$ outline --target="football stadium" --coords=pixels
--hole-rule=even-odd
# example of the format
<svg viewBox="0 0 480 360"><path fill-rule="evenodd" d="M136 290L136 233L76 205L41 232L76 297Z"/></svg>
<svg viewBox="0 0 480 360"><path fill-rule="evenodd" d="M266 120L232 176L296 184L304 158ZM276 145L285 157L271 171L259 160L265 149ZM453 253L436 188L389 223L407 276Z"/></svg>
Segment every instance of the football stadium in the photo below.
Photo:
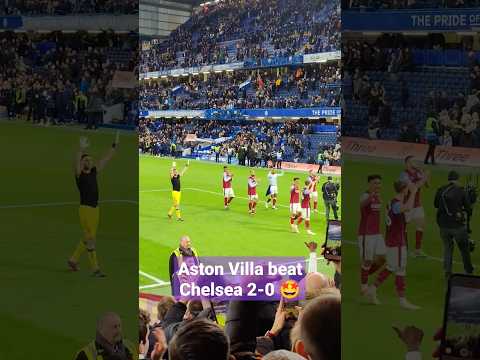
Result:
<svg viewBox="0 0 480 360"><path fill-rule="evenodd" d="M343 89L346 110L343 116L343 175L343 200L350 204L359 204L355 210L351 209L343 230L344 243L353 244L345 247L343 302L345 320L355 316L359 323L358 327L344 326L343 340L350 345L343 350L343 357L386 358L405 351L405 346L393 331L392 326L401 328L412 325L422 329L425 335L421 348L422 354L432 354L438 345L432 338L442 324L447 285L443 267L444 246L437 223L434 202L437 189L449 183L448 177L451 170L458 171L460 185L478 189L479 129L479 35L471 31L473 24L469 15L474 13L475 1L463 2L458 6L445 2L453 9L438 8L438 2L418 1L410 6L389 2L369 2L355 1L345 5L341 18L346 31L342 33ZM382 221L381 231L385 234L385 207L395 195L394 184L407 171L406 156L413 156L412 168L427 178L426 184L421 187L420 200L424 210L424 226L419 226L413 221L407 225L408 254L404 287L406 299L420 309L412 311L401 308L393 275L377 288L376 294L381 305L372 305L368 295L362 297L360 281L361 258L357 244L358 231L360 220L360 199L368 187L367 176L377 174L381 176ZM470 241L476 242L480 232L478 206L473 206ZM454 252L453 272L464 273L462 258L457 247ZM446 20L464 16L469 21L458 23L453 21L433 22L441 14ZM480 262L478 248L470 254L474 266ZM379 274L375 273L367 278L370 285L377 286ZM368 323L371 331L357 332L362 323ZM375 338L375 346L363 346ZM422 19L414 23L409 21L413 16Z"/></svg>
<svg viewBox="0 0 480 360"><path fill-rule="evenodd" d="M295 256L305 259L305 264L314 262L316 270L307 277L320 281L309 290L316 294L322 288L329 288L339 305L338 290L333 286L335 278L339 287L339 266L325 260L321 250L327 230L327 207L329 218L341 220L341 151L339 136L341 126L340 42L340 11L338 2L318 0L281 0L225 1L210 2L185 1L168 10L169 17L156 16L167 9L154 9L150 3L140 3L141 33L139 152L140 243L139 268L140 305L143 320L151 329L164 328L170 352L172 334L172 314L179 318L182 329L199 323L188 321L192 309L203 314L212 306L195 301L173 300L170 277L173 258L196 256L264 257ZM220 325L219 336L209 339L219 341L226 336L231 340L231 353L249 359L254 358L258 335L266 341L265 333L274 325L278 302L227 301L213 304L214 317ZM298 312L291 311L287 325L274 331L282 333L282 340L271 348L261 350L263 354L278 349L293 350L288 337L292 326L297 322ZM339 307L330 313L331 335L339 342ZM291 199L297 192L302 191L304 217L292 212ZM327 188L328 200L324 200L322 188ZM243 332L248 338L237 338L237 332ZM178 26L169 24L175 16ZM313 303L321 300L313 295Z"/></svg>
<svg viewBox="0 0 480 360"><path fill-rule="evenodd" d="M3 154L0 210L2 219L1 272L2 295L0 321L9 332L3 338L0 359L25 358L74 359L77 352L94 339L98 316L108 311L116 312L122 318L125 338L134 339L137 333L136 297L124 298L125 291L137 294L136 278L123 264L136 262L138 248L136 224L138 193L135 180L125 176L125 169L135 167L138 162L136 151L138 140L133 131L137 117L135 104L137 97L134 70L138 48L137 19L133 12L139 3L111 1L104 5L91 6L86 2L78 8L62 7L63 2L34 2L12 1L1 5L2 29L0 33L0 147ZM87 138L89 146L85 149L95 161L100 161L110 150L118 132L119 143L116 153L98 179L100 219L97 236L98 265L107 276L104 280L93 277L86 254L78 260L79 272L71 272L67 265L67 261L82 237L82 229L79 219L79 194L75 181L75 160L80 147L80 137ZM118 24L109 11L118 4ZM83 21L83 31L74 31L78 21ZM27 347L21 334L31 333ZM107 31L99 31L99 23L112 29ZM53 24L51 15L58 15Z"/></svg>

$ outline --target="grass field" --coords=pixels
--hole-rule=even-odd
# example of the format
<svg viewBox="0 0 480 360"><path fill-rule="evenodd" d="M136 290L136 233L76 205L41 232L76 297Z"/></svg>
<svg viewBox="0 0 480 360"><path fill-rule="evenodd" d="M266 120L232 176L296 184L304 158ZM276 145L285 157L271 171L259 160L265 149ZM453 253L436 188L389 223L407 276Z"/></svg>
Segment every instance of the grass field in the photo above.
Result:
<svg viewBox="0 0 480 360"><path fill-rule="evenodd" d="M367 304L359 295L359 256L356 244L356 234L359 217L358 205L360 195L366 188L366 175L379 172L383 177L383 187L382 196L385 202L393 197L393 181L398 178L404 166L400 162L372 161L344 158L343 169L343 202L349 204L349 208L345 215L343 231L343 239L351 242L351 245L344 246L343 256L342 321L342 341L343 345L342 354L343 359L405 359L405 349L392 329L392 325L403 326L414 325L424 330L425 334L422 349L424 359L430 358L435 345L431 337L442 324L446 284L444 278L441 259L443 252L442 245L435 219L435 211L433 204L435 189L445 183L449 169L437 167L429 167L432 174L430 188L422 191L422 196L427 218L424 240L424 250L430 257L422 259L408 258L406 283L407 287L406 295L411 302L422 307L419 311L411 311L400 309L394 290L394 281L392 277L386 281L378 291L378 297L382 304L377 306ZM472 221L474 238L480 233L479 210L478 208ZM463 271L458 252L456 249L454 271ZM480 252L478 248L473 255L473 263L477 265L477 273L480 260ZM409 229L410 246L414 246L414 228ZM459 172L466 174L465 170L459 169Z"/></svg>
<svg viewBox="0 0 480 360"><path fill-rule="evenodd" d="M236 196L229 211L224 210L222 188L223 164L219 164L196 161L191 162L190 168L182 179L182 211L185 222L169 221L166 214L171 204L171 187L169 175L172 159L141 156L140 164L140 289L152 293L168 293L170 289L161 286L168 278L168 258L182 235L189 235L194 246L201 256L305 256L309 254L303 242L313 240L323 243L325 234L325 219L323 202L319 201L319 214L312 213L312 229L317 236L307 235L302 224L300 228L301 234L290 233L289 216L289 189L292 178L299 173L287 173L279 179L279 210L266 209L264 205L264 196L267 186L267 169L256 169L256 174L260 184L258 189L260 200L255 217L248 214L247 183L249 168L237 166L231 166L234 176L233 186ZM332 275L332 269L321 261L319 269ZM177 160L177 167L182 167L186 160ZM300 178L307 177L305 172ZM321 177L324 182L326 177Z"/></svg>
<svg viewBox="0 0 480 360"><path fill-rule="evenodd" d="M124 334L135 342L138 331L137 313L138 307L137 297L138 215L138 187L137 176L138 162L136 133L122 133L120 146L116 156L99 177L101 217L98 235L98 255L100 263L109 277L103 279L91 278L86 259L82 260L80 273L67 271L66 262L81 236L78 218L78 196L73 173L73 160L78 147L79 136L88 134L92 145L91 153L96 158L108 149L114 136L112 131L102 130L94 133L71 127L37 127L20 123L0 122L0 141L2 184L0 188L0 289L0 321L3 331L0 359L73 359L74 353L95 337L96 320L99 314L108 310L115 311L123 318Z"/></svg>

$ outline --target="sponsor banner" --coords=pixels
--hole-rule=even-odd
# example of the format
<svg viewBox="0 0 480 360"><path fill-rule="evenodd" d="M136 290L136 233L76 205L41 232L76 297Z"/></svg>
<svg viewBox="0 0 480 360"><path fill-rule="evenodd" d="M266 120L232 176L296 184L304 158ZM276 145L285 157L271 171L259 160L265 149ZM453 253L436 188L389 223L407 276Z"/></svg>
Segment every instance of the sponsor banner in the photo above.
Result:
<svg viewBox="0 0 480 360"><path fill-rule="evenodd" d="M282 169L287 170L308 171L312 170L317 171L319 167L319 165L315 164L299 163L291 162L282 162ZM322 173L330 175L336 175L340 176L341 174L341 167L339 166L322 166Z"/></svg>
<svg viewBox="0 0 480 360"><path fill-rule="evenodd" d="M145 110L140 110L140 116L157 118L164 117L187 117L191 118L196 117L209 120L213 120L217 119L222 120L253 119L260 118L337 118L341 116L341 108L337 107L327 107L325 108L310 108L288 109L217 109L195 110L157 110L153 111Z"/></svg>
<svg viewBox="0 0 480 360"><path fill-rule="evenodd" d="M373 31L377 32L398 31L470 31L480 27L480 12L476 9L444 9L440 10L410 10L388 11L342 11L342 23L343 31Z"/></svg>
<svg viewBox="0 0 480 360"><path fill-rule="evenodd" d="M4 16L0 17L0 29L14 29L21 28L23 25L23 21L21 16Z"/></svg>
<svg viewBox="0 0 480 360"><path fill-rule="evenodd" d="M240 110L242 114L247 117L253 118L264 117L302 117L307 118L330 117L337 117L341 116L341 108L337 107L331 107L327 108L310 108L288 109L244 109Z"/></svg>
<svg viewBox="0 0 480 360"><path fill-rule="evenodd" d="M196 118L194 117L202 118L206 117L203 110L167 110L147 111L143 110L139 112L141 117L156 118Z"/></svg>
<svg viewBox="0 0 480 360"><path fill-rule="evenodd" d="M415 160L423 162L429 145L423 144L397 142L393 141L373 140L364 139L360 138L342 137L342 150L345 154L365 156L403 160L406 156L410 155L414 156ZM453 147L437 146L435 157L438 164L476 167L480 167L480 149Z"/></svg>
<svg viewBox="0 0 480 360"><path fill-rule="evenodd" d="M137 86L138 82L134 73L133 72L125 71L115 71L111 84L113 88L129 89L133 89Z"/></svg>
<svg viewBox="0 0 480 360"><path fill-rule="evenodd" d="M196 134L187 134L184 141L187 142L194 142L198 140L196 139L198 139Z"/></svg>
<svg viewBox="0 0 480 360"><path fill-rule="evenodd" d="M287 301L297 301L305 298L305 289L304 278L306 274L304 257L184 257L182 262L174 264L172 293L176 298L187 299L198 299L205 298L216 301L279 301L282 297Z"/></svg>
<svg viewBox="0 0 480 360"><path fill-rule="evenodd" d="M321 53L307 54L303 56L303 62L306 63L320 63L335 60L340 60L341 58L341 52L339 51L335 51L333 52L327 52Z"/></svg>
<svg viewBox="0 0 480 360"><path fill-rule="evenodd" d="M224 64L201 66L198 67L180 68L162 71L150 72L140 74L140 79L154 79L158 78L162 76L183 76L202 73L209 72L221 71L232 70L240 69L244 67L244 62L236 62L234 63Z"/></svg>

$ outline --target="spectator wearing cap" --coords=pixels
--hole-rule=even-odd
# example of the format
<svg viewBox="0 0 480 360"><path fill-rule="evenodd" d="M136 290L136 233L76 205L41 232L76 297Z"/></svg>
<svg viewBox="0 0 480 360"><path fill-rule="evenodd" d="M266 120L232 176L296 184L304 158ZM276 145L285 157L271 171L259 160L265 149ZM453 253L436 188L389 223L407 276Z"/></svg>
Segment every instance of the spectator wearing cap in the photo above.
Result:
<svg viewBox="0 0 480 360"><path fill-rule="evenodd" d="M448 183L437 190L434 203L437 213L437 223L439 227L444 246L444 270L447 280L452 272L452 261L454 246L455 241L461 253L465 274L472 274L474 269L471 261L470 246L466 224L466 215L472 212L471 205L465 189L459 184L459 174L455 171L451 171L448 175Z"/></svg>

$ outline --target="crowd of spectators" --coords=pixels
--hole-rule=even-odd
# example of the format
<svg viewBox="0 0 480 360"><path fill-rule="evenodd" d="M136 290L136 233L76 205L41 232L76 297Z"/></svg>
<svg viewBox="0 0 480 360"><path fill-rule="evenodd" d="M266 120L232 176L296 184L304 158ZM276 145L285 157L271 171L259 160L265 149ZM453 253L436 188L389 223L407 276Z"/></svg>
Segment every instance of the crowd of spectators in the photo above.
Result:
<svg viewBox="0 0 480 360"><path fill-rule="evenodd" d="M381 9L386 10L409 9L425 9L448 8L474 8L480 6L480 0L342 0L342 9L374 9L376 10Z"/></svg>
<svg viewBox="0 0 480 360"><path fill-rule="evenodd" d="M417 67L413 66L411 53L412 49L405 44L405 40L397 35L388 38L397 40L389 45L383 37L373 44L358 41L344 42L344 83L350 86L352 90L351 94L346 95L347 99L358 105L366 107L368 116L364 119L368 124L368 137L373 138L380 138L386 129L398 129L398 140L408 142L426 142L424 127L428 118L434 119L439 144L452 146L475 147L480 147L480 123L479 119L480 109L480 68L472 50L467 45L463 44L469 58L468 67L470 81L465 84L465 91L455 93L448 93L444 90L432 90L412 99L410 84L405 80L403 73L417 73L420 80L425 74ZM393 114L394 103L398 111L416 111L425 115L415 121L402 121L398 123L392 120L399 114ZM370 80L370 74L380 72L387 75L386 79L393 79L394 88L388 94L382 82ZM436 48L439 44L427 39L424 47ZM396 44L403 44L398 48L390 48ZM348 119L348 108L345 114Z"/></svg>
<svg viewBox="0 0 480 360"><path fill-rule="evenodd" d="M214 4L202 7L189 21L175 30L166 41L151 40L143 42L141 72L157 71L179 67L188 67L207 64L219 64L254 59L338 50L340 46L340 11L338 3L321 0L225 0ZM225 41L237 41L233 50L229 52Z"/></svg>
<svg viewBox="0 0 480 360"><path fill-rule="evenodd" d="M138 0L95 0L97 1L88 0L3 0L0 5L0 15L20 15L25 16L48 15L62 15L85 14L101 13L118 14L137 14L139 4Z"/></svg>
<svg viewBox="0 0 480 360"><path fill-rule="evenodd" d="M305 300L294 302L273 302L231 301L226 305L225 325L218 325L216 312L212 311L212 302L197 300L177 300L169 296L162 297L158 303L157 319L152 319L152 315L144 310L140 310L139 319L139 346L141 358L153 360L169 359L174 360L260 360L297 360L308 359L341 360L341 318L340 271L340 264L336 264L337 271L335 280L311 268L304 281L306 292ZM315 253L317 244L313 242L306 244L311 253Z"/></svg>
<svg viewBox="0 0 480 360"><path fill-rule="evenodd" d="M293 108L323 106L339 106L340 98L340 71L337 65L311 65L302 67L294 68L255 70L247 70L206 75L202 74L183 78L160 79L143 81L140 96L140 108L148 110L191 109L207 109L211 108L222 109L245 108Z"/></svg>
<svg viewBox="0 0 480 360"><path fill-rule="evenodd" d="M134 35L106 32L99 34L76 33L70 34L56 32L50 33L28 33L24 34L5 32L0 35L0 45L3 50L0 55L0 106L5 109L9 119L22 119L38 124L61 124L69 122L88 123L88 128L96 128L103 118L104 106L123 103L124 107L123 121L135 122L137 114L138 92L134 89L121 89L113 86L112 80L117 70L134 71L138 60L137 49L138 43ZM113 56L116 51L122 53L122 59Z"/></svg>
<svg viewBox="0 0 480 360"><path fill-rule="evenodd" d="M188 148L191 155L206 148L210 154L218 152L220 156L230 159L236 158L240 165L255 166L266 166L277 160L299 162L320 163L324 165L339 165L341 156L339 144L315 144L309 139L313 132L313 127L317 122L309 120L294 120L283 122L255 121L225 121L141 119L139 130L139 144L141 153L163 156L175 156ZM225 139L215 148L205 141L193 141L187 135L193 134L199 139L208 139L212 140L223 138Z"/></svg>

